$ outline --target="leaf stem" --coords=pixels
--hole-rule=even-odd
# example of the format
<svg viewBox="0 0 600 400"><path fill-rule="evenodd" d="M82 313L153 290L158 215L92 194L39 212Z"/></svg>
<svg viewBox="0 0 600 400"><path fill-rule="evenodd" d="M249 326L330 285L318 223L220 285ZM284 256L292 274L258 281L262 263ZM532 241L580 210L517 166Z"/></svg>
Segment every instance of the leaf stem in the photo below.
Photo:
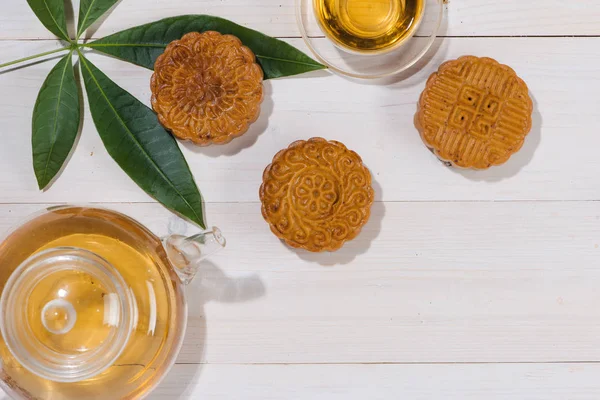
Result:
<svg viewBox="0 0 600 400"><path fill-rule="evenodd" d="M72 49L72 46L62 48L53 50L41 53L23 58L11 61L6 63L0 64L0 69L9 66L27 61L37 58L56 53L63 51L70 50Z"/></svg>
<svg viewBox="0 0 600 400"><path fill-rule="evenodd" d="M162 48L166 48L168 45L160 43L155 44L149 43L97 43L93 42L91 43L83 43L78 45L78 47L92 48L103 47L141 47Z"/></svg>

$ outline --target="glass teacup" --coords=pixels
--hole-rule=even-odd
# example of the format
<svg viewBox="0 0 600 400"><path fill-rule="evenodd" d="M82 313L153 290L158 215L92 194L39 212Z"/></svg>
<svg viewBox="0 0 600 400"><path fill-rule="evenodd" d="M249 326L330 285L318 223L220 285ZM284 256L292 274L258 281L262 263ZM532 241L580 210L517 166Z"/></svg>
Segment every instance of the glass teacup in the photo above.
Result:
<svg viewBox="0 0 600 400"><path fill-rule="evenodd" d="M387 77L398 74L414 66L431 48L440 30L445 12L444 0L296 0L296 9L298 25L303 38L317 59L335 72L354 78L371 79Z"/></svg>

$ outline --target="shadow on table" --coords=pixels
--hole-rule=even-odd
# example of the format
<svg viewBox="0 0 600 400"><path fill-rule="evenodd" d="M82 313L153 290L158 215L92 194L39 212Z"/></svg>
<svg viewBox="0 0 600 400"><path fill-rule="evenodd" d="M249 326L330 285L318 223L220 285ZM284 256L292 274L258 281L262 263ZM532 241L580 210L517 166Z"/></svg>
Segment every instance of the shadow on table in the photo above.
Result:
<svg viewBox="0 0 600 400"><path fill-rule="evenodd" d="M119 0L110 7L108 11L107 11L92 24L86 31L84 37L86 41L92 38L101 26L110 16L122 1L123 0Z"/></svg>
<svg viewBox="0 0 600 400"><path fill-rule="evenodd" d="M187 329L179 359L185 358L186 362L176 362L176 364L186 364L192 371L191 376L187 372L183 377L177 375L176 366L169 373L162 384L169 386L169 398L185 399L193 389L194 384L198 381L202 370L207 342L207 322L203 306L212 301L226 303L239 303L253 300L264 296L266 292L265 286L259 276L255 273L240 277L229 277L211 261L204 261L198 276L186 289L186 295L189 310L195 310L200 312L189 313ZM157 399L161 394L160 385L155 394L148 398ZM189 361L193 353L193 363Z"/></svg>
<svg viewBox="0 0 600 400"><path fill-rule="evenodd" d="M123 0L118 0L104 13L91 25L89 26L80 39L85 39L86 41L93 37L93 36L100 27L122 1ZM65 14L69 36L73 38L76 37L77 24L79 18L75 16L75 12L72 1L65 1Z"/></svg>
<svg viewBox="0 0 600 400"><path fill-rule="evenodd" d="M497 182L514 176L524 167L530 163L533 158L535 151L538 147L541 141L542 117L538 107L538 103L530 91L530 96L533 102L532 128L525 140L523 147L504 164L499 166L495 166L483 171L471 170L450 167L455 172L470 180L479 181Z"/></svg>
<svg viewBox="0 0 600 400"><path fill-rule="evenodd" d="M301 249L296 249L289 247L282 242L282 245L286 246L289 250L297 254L299 258L309 262L317 263L323 266L331 266L347 264L351 262L358 256L366 253L369 249L373 241L378 237L381 230L382 221L385 215L385 206L383 202L377 201L372 205L370 219L355 239L344 244L342 248L335 252L330 252L314 253ZM375 191L375 195L376 199L382 199L382 191L381 187L377 181L373 178L372 185Z"/></svg>

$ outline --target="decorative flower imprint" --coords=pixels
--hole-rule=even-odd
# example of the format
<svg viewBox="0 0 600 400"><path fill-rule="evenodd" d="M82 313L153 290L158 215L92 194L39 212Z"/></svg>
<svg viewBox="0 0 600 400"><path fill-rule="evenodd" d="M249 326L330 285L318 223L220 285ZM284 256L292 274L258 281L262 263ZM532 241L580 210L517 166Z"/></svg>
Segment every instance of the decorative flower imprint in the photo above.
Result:
<svg viewBox="0 0 600 400"><path fill-rule="evenodd" d="M157 58L151 82L152 98L152 106L162 124L180 139L190 140L199 145L224 144L246 132L250 124L258 118L263 94L263 73L251 50L244 46L239 39L231 35L222 35L217 32L208 31L203 33L192 32L169 44L164 53Z"/></svg>
<svg viewBox="0 0 600 400"><path fill-rule="evenodd" d="M295 191L296 199L296 203L298 207L307 217L315 219L324 217L330 214L333 210L335 204L338 199L338 195L336 191L336 185L333 179L325 175L318 172L314 172L309 174L299 177Z"/></svg>
<svg viewBox="0 0 600 400"><path fill-rule="evenodd" d="M263 174L263 183L260 190L263 217L270 224L272 232L291 246L315 252L322 251L334 251L342 247L344 243L356 237L369 218L374 196L369 169L364 166L360 157L354 152L349 150L341 143L320 138L314 138L307 141L297 141L278 153Z"/></svg>

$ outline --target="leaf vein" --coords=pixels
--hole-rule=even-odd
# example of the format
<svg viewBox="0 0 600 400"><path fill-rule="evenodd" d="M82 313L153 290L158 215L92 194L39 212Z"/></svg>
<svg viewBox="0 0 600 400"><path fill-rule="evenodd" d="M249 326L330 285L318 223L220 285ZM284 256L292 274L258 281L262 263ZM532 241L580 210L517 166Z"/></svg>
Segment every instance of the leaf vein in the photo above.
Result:
<svg viewBox="0 0 600 400"><path fill-rule="evenodd" d="M88 62L83 55L79 53L81 59L90 76L96 85L102 96L110 108L110 109L136 145L137 145L143 155L147 158L157 171L162 178L170 185L175 192L184 202L194 215L198 221L202 221L202 220L195 210L171 180L164 173L152 158L146 152L144 148L131 131L125 122L117 111L113 106L108 97L100 85L88 64Z"/></svg>
<svg viewBox="0 0 600 400"><path fill-rule="evenodd" d="M66 34L60 25L59 25L54 16L48 5L46 0L43 0L44 5L45 5L48 12L53 21L60 32L64 35L63 38L67 40L69 40L69 37L67 33Z"/></svg>
<svg viewBox="0 0 600 400"><path fill-rule="evenodd" d="M80 20L79 23L79 29L77 35L77 39L79 39L79 38L84 31L84 29L85 23L86 23L92 8L96 0L92 0L84 17L81 22Z"/></svg>
<svg viewBox="0 0 600 400"><path fill-rule="evenodd" d="M58 117L59 111L61 104L61 100L62 90L67 69L70 64L69 61L72 55L72 50L66 58L65 62L65 66L63 69L60 82L59 92L57 99L57 103L54 114L54 121L52 133L51 144L45 167L43 173L43 181L45 181L47 176L48 171L50 162L54 149L56 142L57 133Z"/></svg>

